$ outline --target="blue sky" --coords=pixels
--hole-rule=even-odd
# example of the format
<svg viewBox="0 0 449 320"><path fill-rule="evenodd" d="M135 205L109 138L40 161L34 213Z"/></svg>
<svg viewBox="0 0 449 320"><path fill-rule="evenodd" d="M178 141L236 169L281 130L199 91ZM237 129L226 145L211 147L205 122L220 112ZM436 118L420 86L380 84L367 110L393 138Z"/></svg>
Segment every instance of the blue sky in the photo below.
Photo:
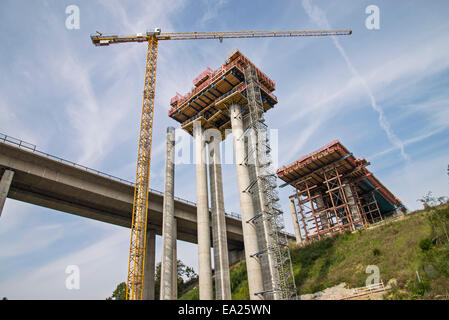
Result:
<svg viewBox="0 0 449 320"><path fill-rule="evenodd" d="M99 48L92 46L89 35L97 30L107 34L131 34L159 27L165 32L203 31L264 30L353 29L353 35L336 38L301 38L210 41L168 41L160 43L159 49L151 175L151 188L163 190L165 127L179 125L167 116L170 98L178 92L183 94L191 89L193 80L205 67L215 68L222 64L231 49L238 48L276 82L277 106L266 115L269 127L278 130L279 165L285 165L337 138L358 157L364 157L371 162L370 170L411 209L419 208L418 199L430 190L436 195L448 195L448 179L446 169L449 162L449 38L449 2L406 0L398 1L308 1L137 1L129 2L114 0L92 1L14 1L2 0L0 6L0 132L35 144L41 150L129 180L134 181L146 48L145 44L128 44ZM117 284L126 278L130 230L7 199L0 221L0 295L14 298L102 299L110 295ZM194 165L179 165L176 169L175 195L195 202ZM239 212L235 166L224 165L225 210ZM81 290L67 290L65 268L72 264L80 266ZM197 251L194 245L178 241L180 259L197 269ZM365 7L373 4L380 8L380 30L367 30ZM80 30L68 30L65 26L67 5L77 5L80 10ZM287 198L293 190L284 187L280 192L287 231L293 232ZM157 237L157 261L160 261L160 238Z"/></svg>

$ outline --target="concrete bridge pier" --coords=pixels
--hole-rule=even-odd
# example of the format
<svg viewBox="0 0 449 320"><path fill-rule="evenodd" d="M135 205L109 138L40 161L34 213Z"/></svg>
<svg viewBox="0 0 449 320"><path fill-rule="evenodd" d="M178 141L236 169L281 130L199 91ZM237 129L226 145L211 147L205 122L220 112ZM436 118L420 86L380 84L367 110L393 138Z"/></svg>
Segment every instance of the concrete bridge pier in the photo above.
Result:
<svg viewBox="0 0 449 320"><path fill-rule="evenodd" d="M256 225L250 221L256 214L251 194L245 189L251 184L249 173L248 166L244 164L245 156L245 146L243 132L244 134L243 122L241 112L241 106L237 104L233 104L229 106L230 114L233 138L238 185L239 190L240 206L242 218L242 226L244 242L246 263L247 267L248 281L250 295L250 299L255 300L263 300L263 294L259 294L264 291L262 271L260 261L257 255L260 251L258 241Z"/></svg>
<svg viewBox="0 0 449 320"><path fill-rule="evenodd" d="M14 174L14 171L10 170L5 170L0 181L0 216L1 216L4 205L9 191Z"/></svg>
<svg viewBox="0 0 449 320"><path fill-rule="evenodd" d="M198 258L199 280L199 300L213 300L212 279L211 254L210 249L211 245L210 232L210 223L208 199L207 174L206 159L206 149L204 133L204 129L201 124L198 120L193 123L193 133L195 144L196 189L197 197L197 226Z"/></svg>
<svg viewBox="0 0 449 320"><path fill-rule="evenodd" d="M155 240L156 234L155 230L148 228L146 234L146 246L144 272L143 300L154 300L155 296L155 276L154 278L155 272Z"/></svg>
<svg viewBox="0 0 449 320"><path fill-rule="evenodd" d="M210 188L211 200L212 222L212 232L214 255L215 282L216 296L216 300L231 300L231 292L229 266L229 257L227 241L227 233L225 219L222 171L220 149L221 133L217 130L209 130L215 134L210 139L208 144L209 150L209 166Z"/></svg>
<svg viewBox="0 0 449 320"><path fill-rule="evenodd" d="M175 250L176 246L176 223L174 215L174 157L175 131L173 127L167 128L166 141L166 148L165 167L163 208L162 235L161 275L160 294L160 300L170 300L174 299L174 285L173 281L176 262L176 254Z"/></svg>

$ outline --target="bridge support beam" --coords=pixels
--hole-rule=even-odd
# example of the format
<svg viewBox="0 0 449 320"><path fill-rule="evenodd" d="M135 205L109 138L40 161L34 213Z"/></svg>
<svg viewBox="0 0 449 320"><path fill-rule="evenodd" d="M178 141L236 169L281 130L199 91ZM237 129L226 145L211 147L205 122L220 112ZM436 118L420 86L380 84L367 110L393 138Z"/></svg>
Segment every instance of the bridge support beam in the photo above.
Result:
<svg viewBox="0 0 449 320"><path fill-rule="evenodd" d="M216 300L231 300L231 292L229 266L229 258L227 240L227 235L225 219L222 171L221 163L220 146L221 134L217 129L216 134L210 138L209 145L209 166L210 188L211 200L212 222L212 232L214 255L215 283L216 295Z"/></svg>
<svg viewBox="0 0 449 320"><path fill-rule="evenodd" d="M204 131L200 121L195 121L193 124L193 134L195 143L196 179L197 207L197 228L198 250L199 288L199 300L213 300L212 279L211 256L210 248L211 246L208 198L207 175L205 144Z"/></svg>
<svg viewBox="0 0 449 320"><path fill-rule="evenodd" d="M143 300L154 300L155 296L155 240L156 234L155 230L151 229L147 229L146 238L145 266L144 267L144 279L143 296Z"/></svg>
<svg viewBox="0 0 449 320"><path fill-rule="evenodd" d="M251 184L248 167L245 163L245 154L244 131L240 105L236 104L232 104L229 108L230 114L233 138L238 185L239 190L240 206L242 218L242 224L248 279L248 283L250 295L250 299L255 300L259 300L263 299L263 294L259 294L264 291L261 266L258 255L259 249L256 226L252 221L256 214L251 194L245 189Z"/></svg>
<svg viewBox="0 0 449 320"><path fill-rule="evenodd" d="M5 170L0 181L0 216L1 216L4 205L11 185L14 174L14 171L10 170Z"/></svg>
<svg viewBox="0 0 449 320"><path fill-rule="evenodd" d="M174 277L173 273L175 260L174 262L172 257L176 256L174 249L176 245L176 238L174 210L174 154L175 132L173 127L167 128L166 141L165 175L165 180L163 204L162 242L161 269L160 300L170 300L174 299L174 294L173 290L174 286L173 281Z"/></svg>

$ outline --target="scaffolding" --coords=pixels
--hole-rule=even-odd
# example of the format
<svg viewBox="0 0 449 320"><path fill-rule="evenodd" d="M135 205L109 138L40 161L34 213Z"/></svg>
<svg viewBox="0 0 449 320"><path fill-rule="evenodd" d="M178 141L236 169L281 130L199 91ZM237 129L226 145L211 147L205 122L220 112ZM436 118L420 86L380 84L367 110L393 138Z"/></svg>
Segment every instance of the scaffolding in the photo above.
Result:
<svg viewBox="0 0 449 320"><path fill-rule="evenodd" d="M305 239L310 240L314 238L320 239L330 233L341 232L347 230L353 231L362 227L367 223L364 218L365 214L361 210L360 201L357 195L356 187L353 182L346 178L341 172L342 165L334 164L314 173L315 178L320 177L323 183L312 183L311 177L299 181L296 185L295 203L299 209L300 216L299 220L305 236Z"/></svg>
<svg viewBox="0 0 449 320"><path fill-rule="evenodd" d="M279 177L287 183L282 186L289 185L295 187L295 193L289 198L294 202L296 213L298 218L297 222L301 238L307 241L318 239L347 230L353 231L381 221L386 217L393 215L405 210L401 202L365 168L370 164L364 158L356 159L339 141L335 140L314 152L303 157L291 165L276 170Z"/></svg>
<svg viewBox="0 0 449 320"><path fill-rule="evenodd" d="M264 298L277 300L296 299L296 290L290 254L286 235L282 232L284 228L282 212L279 202L275 172L273 168L270 154L271 150L264 117L264 108L256 70L249 64L244 71L244 76L247 87L246 96L248 102L244 115L244 120L247 125L244 134L248 137L246 163L250 170L251 182L245 191L250 193L258 211L253 219L248 223L255 223L258 229L260 252L253 254L260 257L262 264L268 266L262 270L266 273L270 273L271 277L264 276L264 291L258 294L264 294Z"/></svg>
<svg viewBox="0 0 449 320"><path fill-rule="evenodd" d="M360 195L360 206L361 206L365 221L372 224L383 220L383 217L379 208L374 192L370 192L364 195Z"/></svg>

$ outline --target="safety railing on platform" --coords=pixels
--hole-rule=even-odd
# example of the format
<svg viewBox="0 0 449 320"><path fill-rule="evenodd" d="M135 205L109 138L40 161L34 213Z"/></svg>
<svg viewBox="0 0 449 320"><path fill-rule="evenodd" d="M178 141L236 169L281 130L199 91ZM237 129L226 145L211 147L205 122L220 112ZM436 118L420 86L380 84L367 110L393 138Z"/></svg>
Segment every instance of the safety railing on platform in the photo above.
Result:
<svg viewBox="0 0 449 320"><path fill-rule="evenodd" d="M171 103L177 100L177 105L169 110L169 114L173 114L177 109L181 108L184 103L199 93L208 86L213 83L225 74L234 67L237 67L243 74L242 60L244 64L248 64L252 66L256 71L259 77L265 81L269 85L274 89L276 84L270 79L265 74L246 58L243 55L238 58L230 63L226 65L221 66L210 74L208 79L195 88L190 92L183 96L176 96L172 98ZM277 101L277 97L273 94L271 92L261 81L257 80L267 94Z"/></svg>

